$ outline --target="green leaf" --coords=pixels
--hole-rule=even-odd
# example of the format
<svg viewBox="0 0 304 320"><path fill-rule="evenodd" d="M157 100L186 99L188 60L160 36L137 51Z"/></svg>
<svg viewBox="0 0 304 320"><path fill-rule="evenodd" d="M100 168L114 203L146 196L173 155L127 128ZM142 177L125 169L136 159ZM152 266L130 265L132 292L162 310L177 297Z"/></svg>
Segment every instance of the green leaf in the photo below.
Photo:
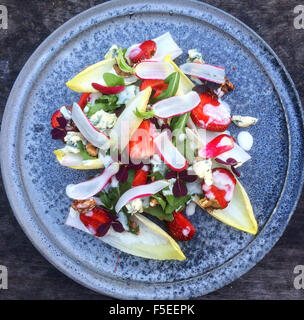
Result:
<svg viewBox="0 0 304 320"><path fill-rule="evenodd" d="M157 180L163 180L164 178L164 176L158 171L154 172L153 172L148 176L150 177L154 177L156 181Z"/></svg>
<svg viewBox="0 0 304 320"><path fill-rule="evenodd" d="M165 200L160 196L162 195L156 194L151 196L153 197L152 198L156 199L158 203L162 208L164 211L167 204Z"/></svg>
<svg viewBox="0 0 304 320"><path fill-rule="evenodd" d="M86 150L82 142L83 141L78 141L78 149L79 149L81 154L83 158L83 160L87 160L96 159L97 157L90 156Z"/></svg>
<svg viewBox="0 0 304 320"><path fill-rule="evenodd" d="M174 200L172 203L172 200L171 195L167 195L166 198L168 202L168 205L166 206L165 213L167 214L171 214L178 209L180 211L184 209L186 205L186 202L190 200L191 196L192 195L188 195L180 197L176 197L172 196ZM170 200L168 199L169 197L170 199Z"/></svg>
<svg viewBox="0 0 304 320"><path fill-rule="evenodd" d="M125 59L125 55L126 49L124 51L120 46L118 50L117 62L119 67L123 72L129 73L133 73L136 71L131 67L129 66Z"/></svg>
<svg viewBox="0 0 304 320"><path fill-rule="evenodd" d="M106 112L112 112L116 109L121 107L120 103L119 105L118 103L117 105L118 97L117 95L103 95L102 97L96 100L94 104L88 103L86 107L89 109L87 113L86 114L88 118L89 118L97 112L101 110L105 111Z"/></svg>
<svg viewBox="0 0 304 320"><path fill-rule="evenodd" d="M120 194L121 195L131 188L132 186L133 181L135 176L136 171L133 169L129 169L128 172L128 177L126 182L122 183L119 184L119 188Z"/></svg>
<svg viewBox="0 0 304 320"><path fill-rule="evenodd" d="M111 209L112 208L112 204L110 199L106 193L102 192L99 195L99 197L102 202L107 209Z"/></svg>
<svg viewBox="0 0 304 320"><path fill-rule="evenodd" d="M114 74L110 73L104 73L103 76L103 78L107 86L110 87L123 86L125 85L124 78L122 76L118 76Z"/></svg>
<svg viewBox="0 0 304 320"><path fill-rule="evenodd" d="M165 212L160 205L158 205L154 207L150 207L144 208L144 212L145 212L160 219L160 220L164 220L172 222L173 221L173 217L172 213L166 214Z"/></svg>
<svg viewBox="0 0 304 320"><path fill-rule="evenodd" d="M153 110L147 111L142 112L140 111L136 108L136 110L134 112L135 115L139 118L146 120L155 116L155 114Z"/></svg>
<svg viewBox="0 0 304 320"><path fill-rule="evenodd" d="M175 72L171 74L163 81L168 84L168 88L164 90L163 91L160 95L155 98L154 97L151 101L153 104L161 100L175 96L179 86L180 78L180 74L177 72Z"/></svg>

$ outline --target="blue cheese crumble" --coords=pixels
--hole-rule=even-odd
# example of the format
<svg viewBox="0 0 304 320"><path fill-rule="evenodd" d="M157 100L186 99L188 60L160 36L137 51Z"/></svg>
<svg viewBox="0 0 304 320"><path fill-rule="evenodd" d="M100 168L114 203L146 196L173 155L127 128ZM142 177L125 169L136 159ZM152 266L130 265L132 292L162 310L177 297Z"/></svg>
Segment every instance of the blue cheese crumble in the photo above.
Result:
<svg viewBox="0 0 304 320"><path fill-rule="evenodd" d="M90 122L94 125L95 128L101 131L113 128L117 120L117 116L113 113L108 113L103 110L100 110L94 114L89 118Z"/></svg>
<svg viewBox="0 0 304 320"><path fill-rule="evenodd" d="M80 141L85 145L87 144L87 142L83 135L79 132L75 132L71 131L72 132L67 132L67 134L64 138L64 140L66 143L66 147L64 148L66 152L77 153L79 153L78 144L79 140Z"/></svg>

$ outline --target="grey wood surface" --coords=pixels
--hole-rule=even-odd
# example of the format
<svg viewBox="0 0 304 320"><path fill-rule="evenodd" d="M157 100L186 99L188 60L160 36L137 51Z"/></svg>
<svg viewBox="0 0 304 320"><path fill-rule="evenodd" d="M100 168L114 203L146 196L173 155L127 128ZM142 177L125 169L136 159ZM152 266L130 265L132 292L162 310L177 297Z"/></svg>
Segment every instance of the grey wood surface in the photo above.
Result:
<svg viewBox="0 0 304 320"><path fill-rule="evenodd" d="M0 265L8 266L9 278L9 290L0 290L0 299L108 299L81 286L62 274L43 258L33 246L24 234L14 217L9 205L1 180L0 182ZM52 32L62 24L75 15L104 1L90 0L55 0L51 1L39 0L0 0L0 4L7 5L9 13L9 30L0 30L0 119L2 116L6 101L12 86L19 72L27 60L39 44ZM282 237L268 255L249 272L231 284L217 291L203 297L200 299L304 299L304 289L296 290L293 285L294 276L293 271L295 266L300 264L304 265L304 252L303 248L304 230L304 195L302 195L296 211ZM297 87L303 103L304 93L304 29L296 30L293 25L294 14L293 10L295 6L300 4L304 5L304 1L249 0L245 1L237 0L206 0L205 2L222 9L238 18L258 33L274 49L289 71Z"/></svg>

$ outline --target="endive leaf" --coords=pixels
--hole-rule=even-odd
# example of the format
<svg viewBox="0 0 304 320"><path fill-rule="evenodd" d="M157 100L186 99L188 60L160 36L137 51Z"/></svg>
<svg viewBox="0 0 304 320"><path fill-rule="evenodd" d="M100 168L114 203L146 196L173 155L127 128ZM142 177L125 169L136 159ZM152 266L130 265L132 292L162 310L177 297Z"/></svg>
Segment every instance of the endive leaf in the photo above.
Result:
<svg viewBox="0 0 304 320"><path fill-rule="evenodd" d="M180 80L179 87L178 91L176 95L182 95L187 93L191 91L194 87L195 86L192 82L171 59L170 55L166 55L168 56L165 56L164 61L169 63L173 66L174 70L180 74Z"/></svg>
<svg viewBox="0 0 304 320"><path fill-rule="evenodd" d="M135 97L128 101L124 110L119 117L115 125L112 129L110 133L110 138L122 152L128 144L131 137L135 131L140 125L143 119L136 116L135 113L137 109L139 113L140 112L145 112L147 107L148 102L152 91L151 87L149 87L144 90L139 92Z"/></svg>
<svg viewBox="0 0 304 320"><path fill-rule="evenodd" d="M132 255L150 259L163 260L182 260L186 259L179 246L167 233L154 223L145 217L139 214L133 215L134 221L138 224L140 232L138 236L134 234L126 231L119 233L111 229L109 231L104 237L97 238L115 248ZM76 228L90 234L88 229L83 225L79 217L79 213L71 208L66 223L66 225Z"/></svg>
<svg viewBox="0 0 304 320"><path fill-rule="evenodd" d="M203 209L205 210L214 217L224 223L237 229L253 234L257 234L258 227L249 198L245 190L239 181L237 181L235 188L233 197L227 208L223 209ZM195 201L200 207L200 201L197 199Z"/></svg>
<svg viewBox="0 0 304 320"><path fill-rule="evenodd" d="M113 68L115 63L115 59L107 59L90 66L85 69L77 75L71 80L65 84L72 90L78 92L99 92L91 86L92 83L97 83L102 85L107 86L103 78L103 73L111 73L116 74Z"/></svg>
<svg viewBox="0 0 304 320"><path fill-rule="evenodd" d="M54 153L59 163L64 166L75 169L84 170L99 169L104 167L103 163L99 158L95 159L87 160L83 160L82 154L78 153L79 154L71 153L66 153L63 147L63 149L62 149L58 149L54 151Z"/></svg>

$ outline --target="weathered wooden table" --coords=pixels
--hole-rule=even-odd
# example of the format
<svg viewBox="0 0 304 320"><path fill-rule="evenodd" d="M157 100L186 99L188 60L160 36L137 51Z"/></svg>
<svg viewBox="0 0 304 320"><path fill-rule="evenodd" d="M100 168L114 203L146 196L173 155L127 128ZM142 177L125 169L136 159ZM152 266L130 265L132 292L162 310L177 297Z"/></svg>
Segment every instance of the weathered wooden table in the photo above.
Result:
<svg viewBox="0 0 304 320"><path fill-rule="evenodd" d="M62 274L45 260L32 245L18 225L10 208L2 183L0 181L0 265L7 265L9 274L9 290L0 290L0 299L110 299L91 291L79 285ZM75 15L104 1L92 0L52 0L48 1L38 0L1 0L0 4L6 5L9 13L9 30L0 30L0 114L1 118L11 88L19 72L36 47L52 32L63 23ZM296 265L304 264L304 250L303 246L304 232L304 193L286 231L275 247L271 251L256 267L230 285L206 296L201 299L304 299L304 290L295 290L293 283L294 276L293 271ZM294 7L300 4L304 5L304 1L296 0L285 1L269 0L249 0L245 1L237 0L206 0L205 2L222 9L243 21L265 39L282 60L290 73L297 87L303 103L304 99L304 29L296 30L293 23L295 16ZM5 152L5 146L1 149Z"/></svg>

